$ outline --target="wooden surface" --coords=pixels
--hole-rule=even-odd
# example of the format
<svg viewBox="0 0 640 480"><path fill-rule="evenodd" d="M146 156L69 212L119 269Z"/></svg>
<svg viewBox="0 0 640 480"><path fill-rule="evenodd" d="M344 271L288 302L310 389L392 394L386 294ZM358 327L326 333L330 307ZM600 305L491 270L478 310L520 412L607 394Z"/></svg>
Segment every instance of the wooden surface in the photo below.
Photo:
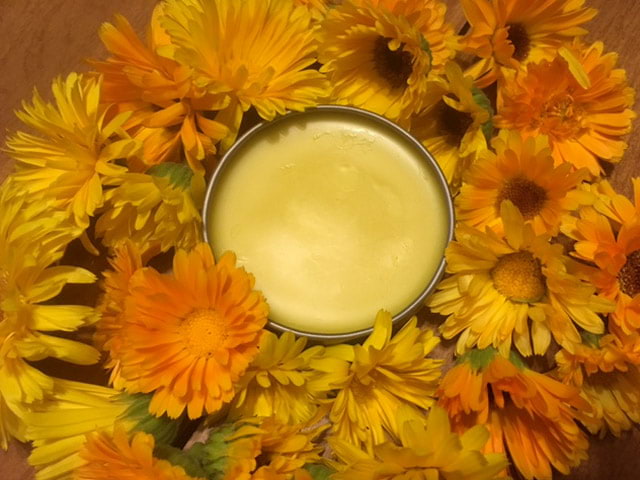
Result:
<svg viewBox="0 0 640 480"><path fill-rule="evenodd" d="M43 95L48 95L50 82L55 76L64 75L71 71L86 70L84 59L103 56L104 52L96 33L100 23L111 19L114 13L123 13L139 31L143 31L155 0L0 0L0 63L2 67L0 78L0 134L3 142L5 132L13 132L20 126L13 113L20 105L23 99L30 99L33 87L37 87ZM638 90L640 86L640 41L638 33L640 29L639 0L586 0L587 4L598 9L600 13L588 26L590 32L588 40L604 40L606 50L620 52L620 66L627 70L631 85ZM640 478L640 434L637 429L619 438L591 439L590 460L573 473L571 477L556 477L586 480L601 480L605 479L630 480ZM611 179L620 191L631 193L629 177L640 174L640 127L629 138L630 146L623 161L614 168ZM28 449L21 445L13 445L7 453L0 451L0 480L32 480L32 474L24 461ZM449 20L457 27L462 26L463 18L457 0L446 0L449 5ZM0 151L0 178L7 174L11 161Z"/></svg>

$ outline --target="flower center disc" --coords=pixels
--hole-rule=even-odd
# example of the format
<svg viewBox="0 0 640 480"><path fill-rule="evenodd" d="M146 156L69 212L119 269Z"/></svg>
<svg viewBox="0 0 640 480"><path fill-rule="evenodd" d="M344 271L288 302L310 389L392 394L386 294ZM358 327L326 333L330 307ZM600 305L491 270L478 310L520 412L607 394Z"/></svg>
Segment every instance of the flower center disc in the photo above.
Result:
<svg viewBox="0 0 640 480"><path fill-rule="evenodd" d="M636 250L627 256L627 261L620 271L618 277L621 291L626 294L632 297L640 293L640 250Z"/></svg>
<svg viewBox="0 0 640 480"><path fill-rule="evenodd" d="M513 58L518 61L522 61L527 58L531 47L531 42L526 30L521 23L508 24L508 39L514 47Z"/></svg>
<svg viewBox="0 0 640 480"><path fill-rule="evenodd" d="M412 53L402 50L402 45L395 51L390 49L388 43L392 39L381 36L377 37L374 45L373 54L374 67L378 74L388 82L392 88L399 88L405 86L413 70L412 64L413 58Z"/></svg>
<svg viewBox="0 0 640 480"><path fill-rule="evenodd" d="M548 198L545 189L530 180L520 177L516 177L507 181L503 186L497 198L496 208L499 210L503 200L510 200L519 210L525 220L530 220L541 212Z"/></svg>
<svg viewBox="0 0 640 480"><path fill-rule="evenodd" d="M524 251L509 254L502 256L492 270L491 275L495 288L500 293L514 302L527 303L532 303L540 300L545 292L545 285L544 278L539 261L529 252Z"/></svg>
<svg viewBox="0 0 640 480"><path fill-rule="evenodd" d="M368 388L359 381L355 380L349 386L349 392L353 395L356 404L365 404L371 400L371 388Z"/></svg>
<svg viewBox="0 0 640 480"><path fill-rule="evenodd" d="M195 356L200 357L210 356L222 346L228 335L227 331L227 327L223 317L214 310L206 309L193 311L183 322L179 331L182 336L187 350Z"/></svg>
<svg viewBox="0 0 640 480"><path fill-rule="evenodd" d="M443 102L441 102L436 113L441 131L451 140L450 144L459 147L466 132L473 123L473 117L468 113L459 111L451 107Z"/></svg>

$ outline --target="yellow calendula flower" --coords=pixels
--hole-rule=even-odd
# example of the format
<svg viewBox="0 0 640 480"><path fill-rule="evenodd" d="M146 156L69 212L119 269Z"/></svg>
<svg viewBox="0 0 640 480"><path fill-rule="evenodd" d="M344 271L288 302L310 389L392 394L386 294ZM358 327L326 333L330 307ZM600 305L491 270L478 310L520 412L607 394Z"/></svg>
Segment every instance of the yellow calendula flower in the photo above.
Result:
<svg viewBox="0 0 640 480"><path fill-rule="evenodd" d="M332 0L294 0L296 4L304 6L309 9L309 10L314 21L320 21L324 19L327 13L332 2Z"/></svg>
<svg viewBox="0 0 640 480"><path fill-rule="evenodd" d="M461 358L458 365L447 372L438 389L439 404L449 413L454 431L461 432L470 431L482 424L488 428L491 438L483 451L497 453L508 452L515 467L525 479L552 480L552 466L565 475L587 457L588 439L575 420L582 411L589 411L589 403L579 396L579 389L564 384L546 375L527 369L521 359L512 353L509 360L502 356L494 348L483 350L473 350Z"/></svg>
<svg viewBox="0 0 640 480"><path fill-rule="evenodd" d="M331 97L333 101L366 109L385 116L406 126L410 116L426 107L426 97L429 75L442 72L446 63L454 57L457 41L452 26L445 22L446 4L436 0L427 0L419 3L396 0L352 0L343 2L328 13L320 31L319 61L323 64L321 71L326 72L333 86Z"/></svg>
<svg viewBox="0 0 640 480"><path fill-rule="evenodd" d="M592 409L581 413L579 419L593 434L600 433L601 438L609 431L619 437L623 431L631 429L635 423L640 423L640 366L629 361L635 358L627 351L629 347L637 352L640 346L640 339L637 333L632 337L626 334L624 340L610 334L601 337L584 334L585 341L572 352L562 349L555 356L558 367L557 375L563 382L581 389L582 397L590 403Z"/></svg>
<svg viewBox="0 0 640 480"><path fill-rule="evenodd" d="M228 109L230 98L222 93L210 93L194 84L191 69L159 54L160 50L170 47L170 39L159 24L158 20L164 8L159 4L154 11L147 43L143 42L126 19L118 14L112 23L104 23L100 30L100 37L111 56L104 61L93 61L92 65L103 76L102 91L102 102L114 105L119 112L132 112L131 117L122 125L135 138L143 143L143 153L137 162L131 163L138 171L147 166L177 159L182 151L190 167L201 175L204 171L203 163L210 162L217 150L216 145L221 140L232 141L229 127L220 122L230 122L233 129L237 129Z"/></svg>
<svg viewBox="0 0 640 480"><path fill-rule="evenodd" d="M584 7L584 0L540 0L533 2L529 0L461 0L465 16L471 28L462 41L466 50L482 59L470 70L482 86L488 85L501 76L501 69L516 69L523 65L552 59L563 44L575 37L584 35L588 32L580 26L593 18L597 13L595 9Z"/></svg>
<svg viewBox="0 0 640 480"><path fill-rule="evenodd" d="M194 83L211 93L227 93L236 107L236 119L240 119L243 112L253 106L262 118L269 120L290 110L300 111L316 105L319 99L326 95L327 85L324 76L316 70L307 68L316 61L316 46L309 10L289 0L247 0L240 2L233 0L166 0L163 5L164 12L160 19L160 24L170 36L172 46L162 54L194 69Z"/></svg>
<svg viewBox="0 0 640 480"><path fill-rule="evenodd" d="M130 437L122 426L116 425L113 431L108 433L103 431L90 433L85 444L79 454L85 464L76 469L73 476L73 480L104 480L132 478L139 480L199 480L186 474L182 467L172 465L169 461L156 458L153 453L155 442L153 435L141 432L137 432Z"/></svg>
<svg viewBox="0 0 640 480"><path fill-rule="evenodd" d="M32 442L34 447L29 457L29 463L36 468L36 480L70 480L75 477L72 472L88 463L81 453L87 441L87 435L100 432L100 436L112 435L116 424L124 431L130 432L136 429L154 434L160 441L169 442L174 439L178 429L178 423L152 416L148 413L149 397L144 395L130 396L106 387L63 380L55 379L54 394L26 416L27 425L26 438Z"/></svg>
<svg viewBox="0 0 640 480"><path fill-rule="evenodd" d="M430 410L426 423L418 417L407 415L403 409L389 413L398 417L400 446L389 441L375 446L372 453L365 452L346 441L333 437L328 441L341 463L336 465L340 471L330 478L337 480L397 480L410 479L477 480L496 480L509 463L504 455L492 453L484 454L482 450L490 436L484 426L477 426L461 435L452 432L449 420L446 413L442 408L435 406Z"/></svg>
<svg viewBox="0 0 640 480"><path fill-rule="evenodd" d="M466 173L460 193L455 199L456 219L481 230L488 226L500 234L504 231L500 214L500 206L503 200L509 200L516 206L526 222L531 224L535 233L539 235L544 233L557 234L562 218L583 204L591 202L593 196L583 190L576 188L589 176L585 169L574 173L570 165L564 164L554 168L554 164L547 138L542 136L523 140L518 132L504 130L492 143L495 153L487 150L479 155L479 159Z"/></svg>
<svg viewBox="0 0 640 480"><path fill-rule="evenodd" d="M164 275L149 267L137 270L126 283L126 273L123 280L128 290L119 328L113 329L120 343L118 348L110 350L113 362L119 362L119 375L128 393L153 393L150 411L157 415L166 413L172 418L178 417L186 410L190 418L197 418L205 413L216 412L235 395L236 384L258 352L259 341L267 318L268 307L261 293L253 290L254 278L242 269L235 266L235 256L229 252L215 262L208 244L198 244L192 251L178 250L173 259L173 271Z"/></svg>
<svg viewBox="0 0 640 480"><path fill-rule="evenodd" d="M85 435L100 429L112 429L115 421L131 406L120 396L120 392L104 387L55 379L55 395L44 402L37 409L26 416L28 426L25 437L33 443L33 450L28 459L30 464L36 468L36 480L57 480L70 479L72 471L84 463L78 453L85 442Z"/></svg>
<svg viewBox="0 0 640 480"><path fill-rule="evenodd" d="M432 310L448 317L441 327L444 338L452 338L458 335L457 352L461 354L476 345L480 348L497 347L506 357L513 343L523 355L545 354L553 337L560 344L570 349L572 344L579 344L581 340L575 324L590 332L598 334L604 332L604 325L598 314L613 310L612 303L595 295L595 288L574 275L572 261L564 255L562 245L549 243L549 234L535 235L531 225L525 223L523 216L510 200L503 200L501 207L501 216L505 232L504 239L488 228L485 233L460 223L456 230L456 239L446 250L447 270L452 275L441 282L436 293L428 299L427 304Z"/></svg>
<svg viewBox="0 0 640 480"><path fill-rule="evenodd" d="M573 255L580 259L595 264L594 268L582 267L583 277L593 284L603 296L615 302L615 309L610 318L610 329L619 329L622 335L626 335L636 332L640 325L640 179L634 179L635 206L630 200L614 191L609 183L604 181L590 189L598 196L592 207L581 208L578 217L567 217L561 231L576 241L573 246Z"/></svg>
<svg viewBox="0 0 640 480"><path fill-rule="evenodd" d="M100 356L94 348L50 332L70 332L95 322L97 317L93 308L86 306L52 304L65 285L94 283L96 277L90 272L81 268L58 264L68 243L79 235L80 230L71 223L64 212L52 209L51 202L41 201L30 204L27 200L28 194L10 179L0 186L0 411L0 447L6 449L11 436L24 441L24 414L41 401L53 390L53 379L36 369L31 362L51 357L81 365L94 364Z"/></svg>
<svg viewBox="0 0 640 480"><path fill-rule="evenodd" d="M636 115L631 108L634 102L635 91L627 83L625 70L615 68L618 56L613 53L604 54L601 41L588 47L577 42L564 48L565 55L558 56L552 61L532 64L499 87L499 96L501 100L495 120L498 127L518 130L525 136L548 135L555 164L568 163L577 168L586 167L594 177L600 176L603 171L597 159L615 163L620 160L627 146L622 137L631 130L631 123Z"/></svg>
<svg viewBox="0 0 640 480"><path fill-rule="evenodd" d="M489 100L481 91L474 87L472 78L464 75L458 64L450 61L445 67L445 76L430 83L428 93L431 105L422 113L411 121L411 133L433 154L453 191L457 191L465 169L474 162L475 158L487 150L487 139L492 135L492 110Z"/></svg>
<svg viewBox="0 0 640 480"><path fill-rule="evenodd" d="M326 397L326 392L312 387L319 386L310 380L316 375L309 364L323 352L323 347L317 346L305 349L307 341L304 337L296 338L291 332L286 332L278 338L274 333L265 331L262 336L258 354L241 379L237 388L238 392L231 403L231 410L229 414L231 418L256 416L265 417L274 417L284 423L298 424L307 421L313 417L317 411L320 400Z"/></svg>
<svg viewBox="0 0 640 480"><path fill-rule="evenodd" d="M101 237L104 245L112 247L126 239L132 240L142 251L165 252L171 248L190 249L202 240L202 220L199 210L204 198L205 182L203 177L193 173L187 166L170 162L151 167L146 173L125 173L104 183L115 187L105 193L106 206L96 225L96 236Z"/></svg>
<svg viewBox="0 0 640 480"><path fill-rule="evenodd" d="M261 452L256 471L252 474L252 479L257 480L261 478L289 478L298 470L307 464L321 462L320 454L323 447L315 442L317 436L324 431L327 427L309 427L309 423L299 423L295 425L286 425L272 417L261 420L260 428L263 432L261 436ZM259 465L263 461L266 465Z"/></svg>
<svg viewBox="0 0 640 480"><path fill-rule="evenodd" d="M108 107L100 103L101 80L73 73L66 77L54 80L52 87L55 105L45 102L36 91L31 104L24 102L22 111L17 112L18 117L37 134L19 132L7 140L7 150L16 161L15 182L34 198L51 199L55 207L67 210L75 224L84 229L89 226L89 219L104 202L102 182L104 178L120 174L127 169L114 162L120 159L127 159L138 153L139 143L128 137L121 127L130 114L125 112L108 118Z"/></svg>
<svg viewBox="0 0 640 480"><path fill-rule="evenodd" d="M337 437L356 446L364 445L369 451L375 444L384 442L389 437L398 438L400 431L394 414L401 405L413 408L429 408L433 402L431 395L435 390L439 378L442 361L426 357L440 341L429 329L422 330L417 327L417 320L414 316L403 328L392 337L391 314L381 310L376 318L373 332L362 345L343 345L327 348L324 357L312 362L312 367L324 373L317 381L325 387L339 389L329 414L332 432Z"/></svg>

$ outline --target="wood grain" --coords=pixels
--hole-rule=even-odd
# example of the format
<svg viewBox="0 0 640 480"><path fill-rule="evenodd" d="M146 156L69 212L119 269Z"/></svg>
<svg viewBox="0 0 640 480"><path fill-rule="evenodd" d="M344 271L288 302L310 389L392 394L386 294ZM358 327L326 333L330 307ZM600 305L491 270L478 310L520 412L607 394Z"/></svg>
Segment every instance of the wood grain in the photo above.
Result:
<svg viewBox="0 0 640 480"><path fill-rule="evenodd" d="M65 75L73 71L88 71L85 61L90 58L104 57L106 52L98 37L98 28L103 22L111 20L116 13L123 13L138 31L143 32L155 4L153 0L0 0L0 63L2 70L0 81L0 133L3 143L6 132L12 132L19 128L20 124L14 113L25 99L30 101L34 87L46 98L50 98L50 85L53 78ZM3 151L0 155L0 179L8 172L10 161Z"/></svg>
<svg viewBox="0 0 640 480"><path fill-rule="evenodd" d="M51 79L59 75L65 75L71 71L86 70L84 61L88 58L103 56L105 52L97 36L97 29L102 22L110 20L114 13L123 13L141 33L155 2L151 0L0 0L0 63L3 67L0 79L0 140L4 140L5 132L13 132L20 126L13 112L20 107L22 101L30 98L34 86L48 98ZM640 4L640 0L587 0L588 4L599 9L599 15L588 27L590 41L603 40L608 51L617 51L620 55L620 66L627 70L631 85L637 89L640 85L640 61L636 55L640 50L640 16L636 13ZM610 437L591 440L590 459L569 477L558 475L557 478L588 480L615 478L622 480L637 479L640 468L640 432L634 430L617 439ZM611 177L616 187L629 195L631 187L629 177L640 174L640 129L629 137L629 148L622 162L614 167ZM0 480L31 480L33 475L25 461L28 448L14 443L8 452L0 452ZM458 29L465 23L458 0L447 0L449 21ZM0 151L0 180L9 171L11 162L4 153Z"/></svg>
<svg viewBox="0 0 640 480"><path fill-rule="evenodd" d="M589 31L587 39L592 42L599 40L604 42L606 51L618 52L619 56L618 66L626 70L629 82L636 92L640 92L640 59L637 55L640 51L640 38L638 34L640 27L640 15L637 14L637 10L640 5L640 0L586 0L587 4L598 9L599 13L595 20L588 25ZM630 179L631 177L640 175L640 131L637 118L634 123L634 130L628 139L629 147L620 163L615 166L610 179L619 192L631 196L632 189ZM638 101L636 100L635 111L638 112Z"/></svg>

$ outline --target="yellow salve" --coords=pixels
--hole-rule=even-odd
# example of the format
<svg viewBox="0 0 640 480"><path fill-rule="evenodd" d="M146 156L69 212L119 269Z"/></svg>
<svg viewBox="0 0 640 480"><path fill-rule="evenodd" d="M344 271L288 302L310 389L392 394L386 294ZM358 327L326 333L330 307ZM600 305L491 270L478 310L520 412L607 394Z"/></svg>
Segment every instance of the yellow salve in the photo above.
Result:
<svg viewBox="0 0 640 480"><path fill-rule="evenodd" d="M308 333L325 334L347 333L371 327L377 311L383 308L395 315L411 304L423 291L438 269L447 241L449 220L444 191L433 168L422 158L417 148L393 129L377 121L348 112L316 111L311 114L286 118L270 125L242 144L225 163L211 196L207 222L209 239L217 258L227 249L236 252L239 264L255 275L257 289L262 290L270 306L270 319L284 326Z"/></svg>

